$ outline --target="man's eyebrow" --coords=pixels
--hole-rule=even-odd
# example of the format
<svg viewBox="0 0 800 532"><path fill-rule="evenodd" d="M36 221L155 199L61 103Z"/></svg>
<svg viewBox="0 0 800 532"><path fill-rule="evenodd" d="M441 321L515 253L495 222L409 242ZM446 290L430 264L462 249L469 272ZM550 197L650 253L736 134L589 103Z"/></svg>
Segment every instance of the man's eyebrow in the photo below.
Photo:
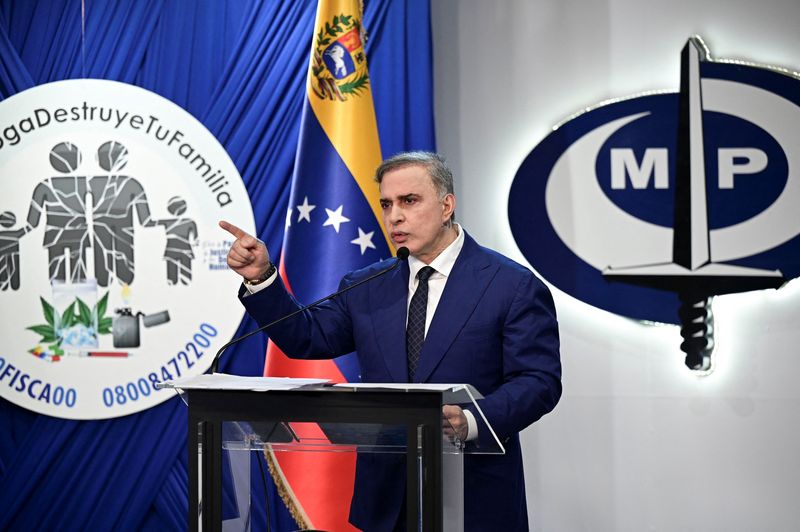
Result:
<svg viewBox="0 0 800 532"><path fill-rule="evenodd" d="M414 193L407 193L409 194L405 194L399 195L398 194L397 199L402 200L418 198L420 194ZM393 200L390 198L381 196L379 199L380 202L390 202Z"/></svg>

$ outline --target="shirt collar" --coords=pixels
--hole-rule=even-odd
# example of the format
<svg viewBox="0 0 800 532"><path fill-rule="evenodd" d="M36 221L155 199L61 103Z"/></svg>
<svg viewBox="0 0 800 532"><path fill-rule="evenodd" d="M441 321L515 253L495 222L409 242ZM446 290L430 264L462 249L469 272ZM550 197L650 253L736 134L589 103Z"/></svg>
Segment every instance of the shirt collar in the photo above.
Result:
<svg viewBox="0 0 800 532"><path fill-rule="evenodd" d="M416 276L420 269L426 266L430 266L439 274L445 277L448 277L463 246L464 242L464 230L459 224L454 223L457 233L456 239L449 245L428 265L415 257L409 256L408 260L410 272L410 282L416 281Z"/></svg>

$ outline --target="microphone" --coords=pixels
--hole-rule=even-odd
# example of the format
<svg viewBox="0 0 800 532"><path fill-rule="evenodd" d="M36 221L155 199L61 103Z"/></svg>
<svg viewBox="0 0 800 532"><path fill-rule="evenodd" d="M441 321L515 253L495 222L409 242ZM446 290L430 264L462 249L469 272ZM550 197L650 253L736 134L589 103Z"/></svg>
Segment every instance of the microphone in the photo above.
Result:
<svg viewBox="0 0 800 532"><path fill-rule="evenodd" d="M217 372L219 361L223 353L227 348L271 327L310 308L314 307L326 301L334 298L350 290L385 274L397 268L403 262L407 260L410 253L407 247L402 247L397 250L396 257L397 259L393 265L353 284L320 299L308 305L302 307L282 317L239 337L233 339L221 347L215 355L209 370L209 373L213 374Z"/></svg>

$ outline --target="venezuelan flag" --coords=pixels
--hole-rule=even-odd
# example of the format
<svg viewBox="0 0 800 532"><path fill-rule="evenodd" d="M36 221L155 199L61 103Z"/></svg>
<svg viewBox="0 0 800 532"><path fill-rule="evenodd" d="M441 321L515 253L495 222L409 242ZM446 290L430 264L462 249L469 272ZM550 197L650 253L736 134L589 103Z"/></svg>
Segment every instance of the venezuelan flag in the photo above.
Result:
<svg viewBox="0 0 800 532"><path fill-rule="evenodd" d="M336 290L340 280L347 272L390 257L392 253L388 237L381 225L377 184L373 182L374 171L382 160L365 51L360 0L321 0L318 5L309 66L307 88L279 271L289 289L300 302L310 302ZM356 453L302 453L282 452L269 455L270 468L279 491L300 527L330 530L357 530L347 520L353 491ZM355 353L327 361L297 361L288 358L271 342L268 347L265 375L326 378L336 382L359 381L359 368ZM315 424L293 424L293 428L302 437L325 438Z"/></svg>

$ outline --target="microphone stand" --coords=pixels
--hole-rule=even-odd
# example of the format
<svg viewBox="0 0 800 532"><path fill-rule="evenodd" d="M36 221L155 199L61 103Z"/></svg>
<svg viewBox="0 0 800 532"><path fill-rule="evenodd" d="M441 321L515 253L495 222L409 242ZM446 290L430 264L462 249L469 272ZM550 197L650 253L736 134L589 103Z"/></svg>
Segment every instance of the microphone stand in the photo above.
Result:
<svg viewBox="0 0 800 532"><path fill-rule="evenodd" d="M302 307L288 314L239 337L233 339L221 347L215 355L209 370L211 374L217 373L219 361L223 353L227 348L271 327L283 321L348 291L389 272L395 269L404 261L408 259L409 251L407 247L402 247L397 250L395 263L389 268L380 271L347 287L322 298L308 305Z"/></svg>

